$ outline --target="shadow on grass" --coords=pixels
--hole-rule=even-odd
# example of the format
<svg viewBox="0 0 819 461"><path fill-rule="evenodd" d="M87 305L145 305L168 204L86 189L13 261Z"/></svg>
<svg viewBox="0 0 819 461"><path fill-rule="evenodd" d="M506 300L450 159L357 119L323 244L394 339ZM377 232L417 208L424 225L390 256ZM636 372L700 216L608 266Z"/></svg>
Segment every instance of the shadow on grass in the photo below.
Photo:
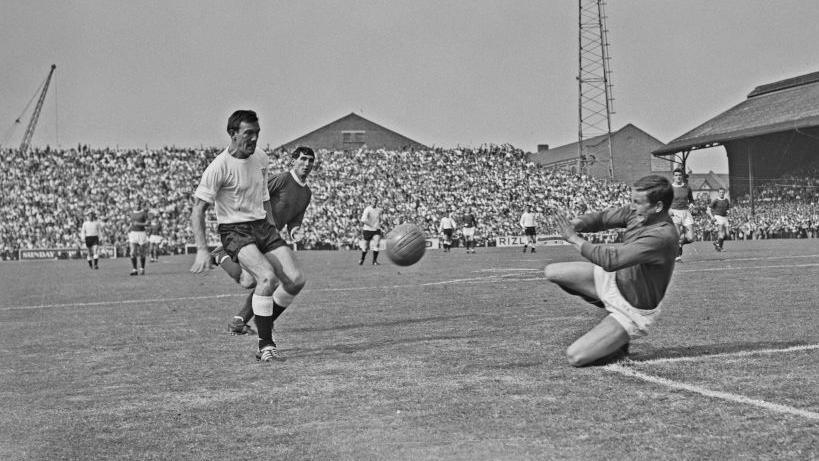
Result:
<svg viewBox="0 0 819 461"><path fill-rule="evenodd" d="M295 328L288 330L296 333L318 332L333 331L342 331L363 328L394 327L398 327L415 324L439 321L455 320L465 318L475 318L475 314L462 314L461 315L435 316L418 318L395 320L379 322L365 323L364 322L341 325L337 325L317 327Z"/></svg>
<svg viewBox="0 0 819 461"><path fill-rule="evenodd" d="M810 345L811 343L804 341L773 341L749 342L736 342L719 344L696 346L683 346L659 349L632 354L629 358L636 362L663 359L685 357L694 357L739 352L752 352L757 350L774 349L783 349L791 347Z"/></svg>
<svg viewBox="0 0 819 461"><path fill-rule="evenodd" d="M287 352L288 358L305 357L323 355L330 353L334 353L351 354L374 349L402 345L424 343L434 341L442 341L472 339L484 336L482 334L455 336L457 335L445 335L410 338L387 338L366 342L350 344L339 344L318 348L293 349Z"/></svg>

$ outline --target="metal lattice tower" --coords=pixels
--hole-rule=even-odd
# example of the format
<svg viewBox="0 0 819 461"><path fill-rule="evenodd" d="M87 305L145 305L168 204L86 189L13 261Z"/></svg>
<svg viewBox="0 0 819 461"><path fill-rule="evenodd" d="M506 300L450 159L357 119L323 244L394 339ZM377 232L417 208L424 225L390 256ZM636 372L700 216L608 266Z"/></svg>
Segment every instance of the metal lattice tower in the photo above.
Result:
<svg viewBox="0 0 819 461"><path fill-rule="evenodd" d="M608 171L610 178L614 178L613 151L611 140L611 116L614 112L610 78L611 74L604 0L579 0L579 49L578 53L579 63L578 83L579 87L578 100L579 121L578 126L578 151L581 171L587 171L588 167L595 163L600 154L607 150L609 160ZM585 144L587 140L603 135L602 141L591 145Z"/></svg>

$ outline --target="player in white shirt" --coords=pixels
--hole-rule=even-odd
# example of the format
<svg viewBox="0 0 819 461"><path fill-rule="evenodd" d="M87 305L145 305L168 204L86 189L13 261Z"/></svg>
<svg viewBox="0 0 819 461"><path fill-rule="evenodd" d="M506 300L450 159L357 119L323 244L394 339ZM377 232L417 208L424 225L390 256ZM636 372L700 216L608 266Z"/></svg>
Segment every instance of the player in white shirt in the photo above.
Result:
<svg viewBox="0 0 819 461"><path fill-rule="evenodd" d="M520 226L524 229L525 241L523 248L523 253L525 253L528 246L531 245L531 253L535 253L536 240L536 215L531 212L531 207L526 205L525 210L520 219Z"/></svg>
<svg viewBox="0 0 819 461"><path fill-rule="evenodd" d="M278 351L272 335L274 321L291 304L306 282L304 274L292 250L278 233L273 220L267 183L268 156L256 147L260 130L257 116L254 111L241 110L233 113L228 120L227 131L231 138L231 145L215 158L206 169L194 194L195 200L191 216L193 230L198 251L190 271L197 273L209 270L212 265L205 232L205 211L210 204L214 204L222 246L233 261L238 261L245 271L252 275L256 283L252 300L252 306L259 339L256 359L265 362L285 359Z"/></svg>
<svg viewBox="0 0 819 461"><path fill-rule="evenodd" d="M456 228L456 224L451 214L446 215L441 219L439 227L439 231L443 236L442 243L444 248L444 252L449 252L451 247L452 243L453 234Z"/></svg>
<svg viewBox="0 0 819 461"><path fill-rule="evenodd" d="M99 258L98 247L101 240L101 235L102 225L97 219L95 211L91 211L88 216L88 217L83 223L81 229L81 239L84 241L87 248L87 261L89 268L98 269L98 264Z"/></svg>
<svg viewBox="0 0 819 461"><path fill-rule="evenodd" d="M360 242L360 247L362 251L361 257L359 261L359 265L363 265L368 249L373 251L372 265L380 265L377 261L380 241L382 235L381 226L381 218L382 210L378 207L379 199L377 196L373 196L371 205L366 206L359 221L363 223L363 238Z"/></svg>

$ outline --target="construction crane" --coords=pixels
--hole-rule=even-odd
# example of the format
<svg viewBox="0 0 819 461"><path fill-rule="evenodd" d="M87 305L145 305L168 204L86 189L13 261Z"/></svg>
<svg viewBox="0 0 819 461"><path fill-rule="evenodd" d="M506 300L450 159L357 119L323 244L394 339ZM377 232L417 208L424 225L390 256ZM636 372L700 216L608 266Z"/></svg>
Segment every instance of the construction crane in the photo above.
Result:
<svg viewBox="0 0 819 461"><path fill-rule="evenodd" d="M43 86L38 100L31 118L27 127L19 148L20 153L26 153L28 150L36 127L49 85L56 67L57 66L52 64L48 75ZM19 117L17 121L19 124Z"/></svg>

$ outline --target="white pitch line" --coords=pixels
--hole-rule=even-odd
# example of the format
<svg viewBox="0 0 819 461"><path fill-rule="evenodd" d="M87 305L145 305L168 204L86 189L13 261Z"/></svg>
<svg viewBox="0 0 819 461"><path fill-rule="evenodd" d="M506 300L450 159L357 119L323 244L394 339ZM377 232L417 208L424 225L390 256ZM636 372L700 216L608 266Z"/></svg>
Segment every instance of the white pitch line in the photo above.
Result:
<svg viewBox="0 0 819 461"><path fill-rule="evenodd" d="M538 272L544 269L522 268L490 268L488 269L484 269L472 271L476 273L487 272L506 272L527 271L534 271Z"/></svg>
<svg viewBox="0 0 819 461"><path fill-rule="evenodd" d="M54 308L75 307L86 307L107 305L128 304L134 304L160 302L177 301L184 301L199 300L221 298L246 295L243 293L227 294L189 297L167 298L135 299L131 300L117 300L77 303L51 304L28 306L14 306L0 307L0 311L34 309Z"/></svg>
<svg viewBox="0 0 819 461"><path fill-rule="evenodd" d="M810 419L819 420L819 413L788 406L751 398L736 394L708 389L703 387L675 381L660 377L649 375L618 364L605 365L604 369L624 375L637 378L652 383L661 385L675 389L696 393L705 396L758 407L771 411L800 416Z"/></svg>
<svg viewBox="0 0 819 461"><path fill-rule="evenodd" d="M807 345L802 345L785 348L776 348L753 350L747 350L732 352L699 355L697 356L689 356L662 358L643 360L633 360L632 363L641 364L673 363L676 362L689 362L714 358L736 357L740 357L769 354L788 352L795 352L819 349L819 344L811 344Z"/></svg>
<svg viewBox="0 0 819 461"><path fill-rule="evenodd" d="M754 269L788 268L805 267L812 267L819 266L819 263L808 263L810 264L786 265L753 266L734 266L715 268L684 269L676 270L675 268L675 272L696 272L719 271Z"/></svg>

